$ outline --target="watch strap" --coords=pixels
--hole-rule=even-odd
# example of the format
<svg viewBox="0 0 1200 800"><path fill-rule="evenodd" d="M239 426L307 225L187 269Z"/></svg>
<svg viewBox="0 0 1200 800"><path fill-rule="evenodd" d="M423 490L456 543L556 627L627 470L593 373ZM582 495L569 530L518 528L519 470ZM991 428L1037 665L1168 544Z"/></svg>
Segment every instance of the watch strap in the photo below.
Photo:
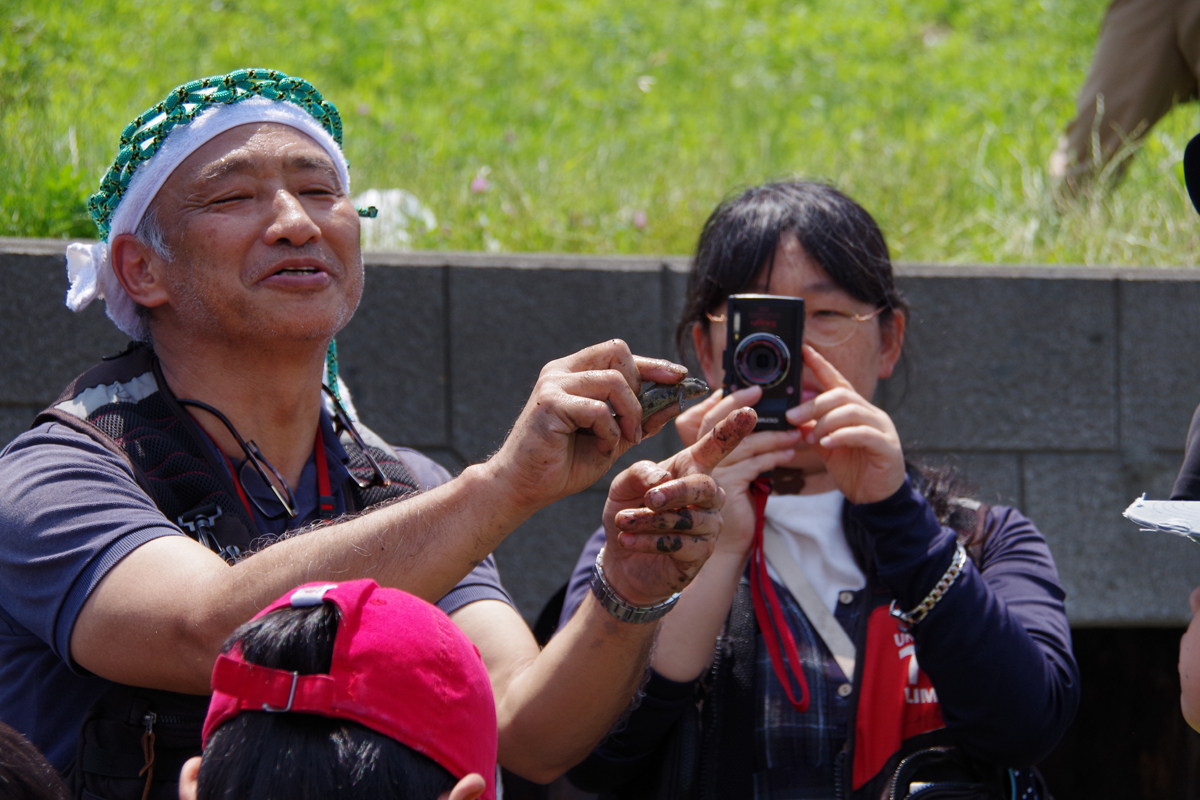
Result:
<svg viewBox="0 0 1200 800"><path fill-rule="evenodd" d="M664 601L653 605L641 606L631 604L621 598L607 581L603 571L602 560L604 551L603 547L598 554L592 570L590 582L591 590L602 607L619 621L633 623L648 623L659 619L674 607L681 595L676 593Z"/></svg>

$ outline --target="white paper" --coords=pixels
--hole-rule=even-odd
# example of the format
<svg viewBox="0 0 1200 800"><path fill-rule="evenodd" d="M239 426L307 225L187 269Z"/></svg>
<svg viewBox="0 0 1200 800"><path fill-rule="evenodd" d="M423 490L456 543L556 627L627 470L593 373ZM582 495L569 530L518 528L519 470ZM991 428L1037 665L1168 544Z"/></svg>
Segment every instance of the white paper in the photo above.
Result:
<svg viewBox="0 0 1200 800"><path fill-rule="evenodd" d="M1189 538L1200 543L1200 501L1164 500L1147 500L1144 494L1123 511L1123 515L1146 531L1161 531Z"/></svg>

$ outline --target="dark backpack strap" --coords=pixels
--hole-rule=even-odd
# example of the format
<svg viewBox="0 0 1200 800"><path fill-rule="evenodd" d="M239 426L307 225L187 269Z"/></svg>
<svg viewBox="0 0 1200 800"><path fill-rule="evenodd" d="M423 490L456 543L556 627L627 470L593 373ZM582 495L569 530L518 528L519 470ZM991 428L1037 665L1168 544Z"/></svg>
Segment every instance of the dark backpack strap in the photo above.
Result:
<svg viewBox="0 0 1200 800"><path fill-rule="evenodd" d="M126 382L151 370L154 357L152 349L145 343L131 341L123 351L115 355L104 357L101 362L82 373L69 383L52 405L57 405L74 398L86 389L94 387ZM31 427L36 427L42 420L36 417Z"/></svg>
<svg viewBox="0 0 1200 800"><path fill-rule="evenodd" d="M137 343L118 356L110 358L76 378L55 404L36 416L35 425L51 421L83 433L120 458L130 469L137 483L166 518L178 525L183 531L232 563L251 549L257 527L237 498L237 490L223 463L219 462L191 416L180 406L170 391L152 349ZM96 387L106 387L96 394Z"/></svg>

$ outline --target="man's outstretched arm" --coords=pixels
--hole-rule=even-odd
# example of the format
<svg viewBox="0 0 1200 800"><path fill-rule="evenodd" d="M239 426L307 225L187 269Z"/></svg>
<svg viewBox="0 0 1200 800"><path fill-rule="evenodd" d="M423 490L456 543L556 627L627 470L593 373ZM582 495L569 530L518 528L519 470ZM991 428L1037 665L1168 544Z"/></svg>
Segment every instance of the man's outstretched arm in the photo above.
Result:
<svg viewBox="0 0 1200 800"><path fill-rule="evenodd" d="M369 578L434 601L447 592L533 512L596 481L623 451L666 422L660 414L643 425L635 391L644 380L674 383L685 374L670 362L634 357L623 342L613 340L551 363L545 367L527 404L499 452L483 464L470 467L457 478L430 491L363 516L286 539L232 567L202 546L182 536L162 536L139 546L105 573L80 610L70 634L70 656L81 666L105 678L126 684L206 694L213 662L223 641L234 629L287 590L307 581ZM48 486L47 502L63 502Z"/></svg>

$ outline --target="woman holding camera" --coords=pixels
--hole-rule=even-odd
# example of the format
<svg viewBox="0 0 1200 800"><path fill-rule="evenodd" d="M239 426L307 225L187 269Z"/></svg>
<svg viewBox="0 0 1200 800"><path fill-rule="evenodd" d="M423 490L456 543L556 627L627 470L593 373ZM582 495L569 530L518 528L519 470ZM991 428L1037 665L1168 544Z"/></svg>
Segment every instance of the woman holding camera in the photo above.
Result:
<svg viewBox="0 0 1200 800"><path fill-rule="evenodd" d="M804 298L806 316L800 403L786 413L792 430L758 432L747 438L714 474L727 495L722 533L711 559L662 622L643 700L571 777L578 787L616 797L745 798L915 797L1034 798L1047 795L1032 765L1050 752L1073 718L1080 693L1061 590L1049 548L1036 528L1015 509L984 506L962 492L950 475L908 466L891 417L870 402L878 381L891 375L903 348L908 306L894 284L886 243L871 215L843 194L825 185L792 181L752 188L718 206L701 232L677 339L692 344L709 384L722 385L728 296L752 293ZM717 392L677 418L681 439L691 443L736 407L758 403L763 389L755 385L729 394ZM604 539L592 537L568 587L564 618L588 590L588 572Z"/></svg>

